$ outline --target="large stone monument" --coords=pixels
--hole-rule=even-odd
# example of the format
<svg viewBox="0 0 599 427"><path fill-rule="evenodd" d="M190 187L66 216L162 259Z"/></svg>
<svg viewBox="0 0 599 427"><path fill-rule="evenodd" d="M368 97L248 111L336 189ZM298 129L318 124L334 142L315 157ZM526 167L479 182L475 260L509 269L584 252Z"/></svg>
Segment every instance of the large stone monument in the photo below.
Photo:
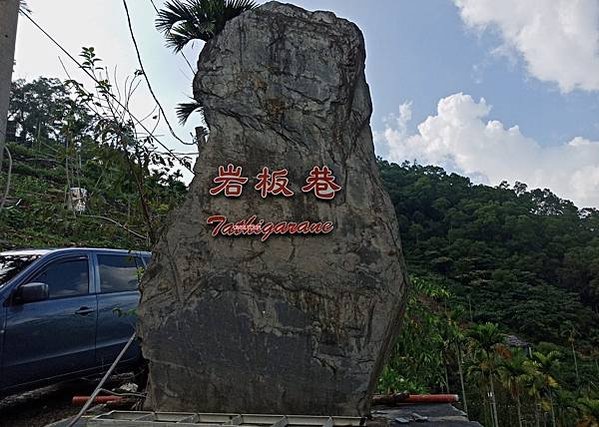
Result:
<svg viewBox="0 0 599 427"><path fill-rule="evenodd" d="M363 415L369 411L369 399L398 330L403 309L406 277L394 210L379 178L370 130L371 102L364 72L365 50L363 38L357 26L328 12L308 12L297 7L271 2L231 20L220 34L206 44L200 56L194 84L194 96L202 105L210 133L207 142L202 146L186 202L171 216L171 225L154 250L154 260L143 278L139 328L144 355L150 362L149 406L157 410L300 414Z"/></svg>

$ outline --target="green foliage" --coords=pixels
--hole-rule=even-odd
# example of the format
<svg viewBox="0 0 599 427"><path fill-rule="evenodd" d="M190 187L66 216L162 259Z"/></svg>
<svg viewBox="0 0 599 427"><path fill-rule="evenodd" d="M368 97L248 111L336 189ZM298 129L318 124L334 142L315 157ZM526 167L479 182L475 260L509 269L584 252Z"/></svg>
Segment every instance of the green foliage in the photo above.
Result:
<svg viewBox="0 0 599 427"><path fill-rule="evenodd" d="M69 120L78 134L85 134L89 129L91 119L89 111L75 101L68 88L60 80L53 78L40 77L30 82L20 79L12 82L10 104L8 116L9 126L7 134L8 138L26 145L41 144L48 141L59 142L62 129Z"/></svg>
<svg viewBox="0 0 599 427"><path fill-rule="evenodd" d="M583 427L594 427L599 425L599 399L582 398L577 401L577 408L581 416L581 420L578 426Z"/></svg>
<svg viewBox="0 0 599 427"><path fill-rule="evenodd" d="M512 189L504 184L495 188L472 184L468 178L446 173L442 168L405 163L401 165L380 161L381 173L397 213L404 249L410 270L414 272L436 273L446 278L448 287L455 296L454 301L472 310L472 320L480 323L489 322L505 325L513 332L533 341L550 341L565 345L569 339L561 333L565 325L574 325L581 334L576 338L577 346L589 351L599 346L599 303L597 285L599 281L599 210L590 208L578 210L571 202L559 198L547 190L528 190L524 184L516 183Z"/></svg>
<svg viewBox="0 0 599 427"><path fill-rule="evenodd" d="M413 392L422 392L442 388L445 382L444 369L443 348L445 340L444 330L446 322L444 318L430 308L446 301L448 294L447 290L438 283L428 278L412 277L411 281L412 289L408 299L404 321L399 338L394 348L392 356L379 379L378 389L384 393L408 391Z"/></svg>
<svg viewBox="0 0 599 427"><path fill-rule="evenodd" d="M256 6L252 0L170 0L165 3L164 8L159 11L156 21L156 28L165 35L167 46L178 52L191 41L196 39L207 41L211 39L223 29L227 21Z"/></svg>
<svg viewBox="0 0 599 427"><path fill-rule="evenodd" d="M102 77L96 91L89 91L77 82L41 78L32 83L18 82L13 87L11 102L11 114L22 119L17 130L17 143L8 143L14 160L10 198L6 208L0 211L0 249L31 247L88 246L148 249L151 243L145 236L152 230L159 233L168 213L184 199L186 192L179 170L175 170L172 159L157 152L148 138L138 138L131 119L123 109L109 103L108 93L116 87L107 79ZM88 190L87 211L80 214L69 208L68 187L82 187ZM83 54L87 67L100 74L99 61L92 48L85 48ZM32 116L49 121L45 132L27 128L28 123L46 123L40 119L29 120ZM23 102L24 89L31 100L45 98L43 102ZM124 92L132 94L135 82L133 78ZM2 174L0 182L3 189L5 178ZM80 117L85 117L85 126L81 125Z"/></svg>
<svg viewBox="0 0 599 427"><path fill-rule="evenodd" d="M525 184L515 183L512 188L504 182L496 188L472 184L470 180L436 167L405 163L401 165L380 161L381 175L397 212L404 251L414 282L400 336L379 383L380 391L451 392L462 395L459 372L464 372L464 384L470 417L489 425L526 425L546 422L561 426L593 425L598 395L599 324L597 291L599 252L599 212L595 209L578 209L570 202L559 198L547 190L528 190ZM531 349L510 348L504 340L507 333L530 341Z"/></svg>

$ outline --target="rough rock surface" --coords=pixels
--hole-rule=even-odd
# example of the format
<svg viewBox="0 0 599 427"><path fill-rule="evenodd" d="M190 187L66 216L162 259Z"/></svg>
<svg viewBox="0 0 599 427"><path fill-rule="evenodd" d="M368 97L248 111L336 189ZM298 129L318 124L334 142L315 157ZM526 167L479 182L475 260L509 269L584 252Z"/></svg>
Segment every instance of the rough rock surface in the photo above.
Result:
<svg viewBox="0 0 599 427"><path fill-rule="evenodd" d="M365 49L361 33L355 25L328 12L308 12L298 7L271 2L230 21L222 32L202 49L194 82L194 97L202 104L210 135L195 166L196 174L185 202L172 216L172 224L155 249L154 260L143 278L139 328L144 355L150 362L149 405L157 410L363 415L369 410L369 399L398 329L403 306L406 277L394 210L378 176L370 127L371 101L364 73ZM327 235L273 235L264 243L257 236L213 237L207 217L221 213L236 222L253 214L270 221L333 221L335 229ZM314 165L329 165L342 189L333 200L321 200L300 190ZM243 176L250 177L239 198L209 195L218 167L230 163L243 167ZM254 188L256 176L264 165L272 169L286 168L293 197L273 196L262 198Z"/></svg>

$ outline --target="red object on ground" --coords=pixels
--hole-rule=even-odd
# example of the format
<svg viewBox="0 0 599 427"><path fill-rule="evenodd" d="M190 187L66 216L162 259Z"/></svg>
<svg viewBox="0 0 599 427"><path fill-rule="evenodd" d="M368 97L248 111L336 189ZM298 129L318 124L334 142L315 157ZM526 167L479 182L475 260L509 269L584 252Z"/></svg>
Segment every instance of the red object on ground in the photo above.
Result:
<svg viewBox="0 0 599 427"><path fill-rule="evenodd" d="M118 396L98 396L94 399L94 403L102 404L120 402L125 398ZM72 400L72 404L76 406L83 406L91 396L73 396Z"/></svg>
<svg viewBox="0 0 599 427"><path fill-rule="evenodd" d="M406 399L401 401L400 403L453 403L459 401L458 395L454 394L410 394Z"/></svg>

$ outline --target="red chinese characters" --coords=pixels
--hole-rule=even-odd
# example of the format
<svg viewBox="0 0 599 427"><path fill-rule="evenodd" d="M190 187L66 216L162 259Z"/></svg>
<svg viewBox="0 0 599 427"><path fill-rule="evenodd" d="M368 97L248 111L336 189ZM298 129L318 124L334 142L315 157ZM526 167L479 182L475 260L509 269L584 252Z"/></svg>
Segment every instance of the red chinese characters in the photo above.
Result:
<svg viewBox="0 0 599 427"><path fill-rule="evenodd" d="M293 196L294 192L288 188L289 182L287 177L288 173L287 169L274 170L271 174L268 167L263 167L261 172L256 177L258 181L254 188L259 191L262 198L266 198L269 194L276 195L280 194L286 197L290 197Z"/></svg>
<svg viewBox="0 0 599 427"><path fill-rule="evenodd" d="M313 191L317 198L326 200L330 200L334 198L336 192L340 191L342 187L335 182L335 178L332 173L332 171L326 166L321 167L315 166L310 172L305 185L301 188L302 192L309 192Z"/></svg>
<svg viewBox="0 0 599 427"><path fill-rule="evenodd" d="M235 167L231 164L228 164L226 170L223 166L219 166L218 171L218 175L213 180L214 184L219 184L209 190L210 195L215 196L223 192L226 197L239 197L241 194L243 189L243 185L247 183L248 178L242 176L242 167L240 166Z"/></svg>
<svg viewBox="0 0 599 427"><path fill-rule="evenodd" d="M330 168L326 165L321 167L315 166L311 169L306 179L306 183L301 189L302 192L307 193L313 192L316 197L323 200L332 200L335 196L342 188L337 182ZM257 179L254 189L259 192L262 198L266 198L270 195L282 195L286 197L291 197L296 193L289 187L288 169L280 169L271 171L265 165L255 178ZM229 163L226 168L222 166L218 166L218 175L212 180L217 185L209 190L210 195L215 196L223 193L228 197L237 197L241 196L244 186L248 181L247 177L242 176L242 167L233 165Z"/></svg>

